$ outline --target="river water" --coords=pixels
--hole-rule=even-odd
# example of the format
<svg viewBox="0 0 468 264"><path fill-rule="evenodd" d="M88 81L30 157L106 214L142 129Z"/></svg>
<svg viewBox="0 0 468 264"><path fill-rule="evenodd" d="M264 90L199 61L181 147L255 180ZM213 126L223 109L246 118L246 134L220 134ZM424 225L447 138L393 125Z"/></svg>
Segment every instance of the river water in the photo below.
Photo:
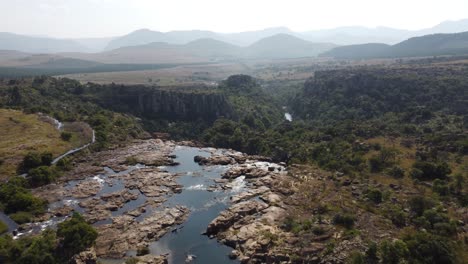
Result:
<svg viewBox="0 0 468 264"><path fill-rule="evenodd" d="M227 255L233 250L202 234L210 222L229 206L230 196L243 190L245 186L242 176L234 181L230 190L218 191L208 190L209 187L214 185L216 179L220 179L222 175L228 168L227 166L201 166L194 162L194 157L198 155L208 157L211 151L218 152L222 150L204 149L181 146L176 146L172 154L176 155L175 161L180 164L176 166L159 167L161 169L177 175L177 182L184 187L181 193L171 194L163 204L154 210L180 205L191 209L187 220L179 226L172 227L173 232L169 232L157 241L150 244L150 253L154 255L168 255L169 263L186 263L187 256L192 256L193 260L189 263L240 263L236 260L230 260ZM122 172L115 172L105 167L106 173L89 177L101 183L103 187L96 197L125 189L123 182L119 179L118 175L128 174L132 171L146 168L142 165L135 165ZM142 193L137 190L130 190L139 193L138 199L130 201L117 211L112 212L112 216L118 216L135 209L144 204L148 198ZM70 204L77 212L84 213L84 208L80 207L78 202L85 199L75 199L71 197L64 197L64 199L50 205L50 209ZM54 226L66 218L60 217L46 223L38 223L33 231L35 231ZM123 263L123 260L100 259L103 264L111 264ZM81 181L69 181L66 186L70 190L76 186ZM135 220L142 221L144 217L150 215L153 210L147 207L147 212ZM98 225L110 223L110 218L93 224ZM135 251L128 251L127 256L135 256Z"/></svg>
<svg viewBox="0 0 468 264"><path fill-rule="evenodd" d="M201 235L206 229L209 223L218 216L220 212L227 208L229 204L229 198L232 194L242 190L245 183L238 180L232 190L210 192L206 188L214 184L214 179L220 179L222 173L226 171L227 167L223 166L200 166L192 160L196 155L209 156L208 152L196 148L184 147L176 147L174 154L178 157L174 160L181 164L173 167L168 167L167 170L172 173L181 173L185 174L178 178L178 183L184 186L182 193L173 195L163 206L183 205L189 208L191 212L187 221L178 227L178 231L168 233L157 241L150 245L151 254L169 254L169 263L184 263L188 255L196 256L191 263L239 263L238 261L229 259L228 256L232 249L224 245L219 244L215 239L209 239L207 236Z"/></svg>
<svg viewBox="0 0 468 264"><path fill-rule="evenodd" d="M245 186L244 177L240 177L233 181L229 190L214 190L215 181L217 179L221 179L223 173L227 170L229 166L201 166L194 162L194 157L198 155L206 157L210 156L212 152L219 152L223 150L204 149L182 146L176 146L172 154L176 155L175 161L180 165L159 168L178 175L176 179L179 184L183 186L182 192L171 194L163 204L154 210L159 210L166 207L183 206L189 208L190 213L186 221L179 226L175 226L165 235L157 241L150 244L150 252L154 255L168 255L169 263L185 263L189 255L194 259L189 263L239 263L238 261L229 259L228 255L233 249L219 243L215 240L203 235L209 223L230 205L230 197L235 194L244 190ZM146 167L142 165L135 165L122 172L115 172L108 168L104 168L106 172L98 175L90 176L87 180L95 180L102 184L102 189L95 197L125 189L123 182L117 177ZM139 192L138 199L130 201L117 211L112 212L112 216L118 216L142 206L148 199L145 195L137 190L129 190L133 192ZM32 224L29 229L24 231L16 237L30 233L36 233L49 227L53 228L60 222L66 219L66 217L54 217L49 221ZM49 205L50 209L68 205L72 206L76 212L84 213L84 208L79 207L79 202L85 199L77 199L71 197L64 197L59 201ZM12 230L17 228L14 222L10 222L6 215L0 214L0 219L4 220ZM69 191L81 181L70 181L65 186ZM123 263L123 260L115 260L101 259L102 263ZM150 209L136 220L140 221L146 216L152 213ZM98 225L110 223L111 219L107 219L93 224ZM128 251L127 256L133 256L136 252Z"/></svg>

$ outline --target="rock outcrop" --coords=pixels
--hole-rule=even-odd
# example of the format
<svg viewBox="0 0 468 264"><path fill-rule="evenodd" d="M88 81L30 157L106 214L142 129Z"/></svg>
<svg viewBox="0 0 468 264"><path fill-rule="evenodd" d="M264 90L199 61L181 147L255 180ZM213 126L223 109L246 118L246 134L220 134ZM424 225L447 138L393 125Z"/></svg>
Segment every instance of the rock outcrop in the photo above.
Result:
<svg viewBox="0 0 468 264"><path fill-rule="evenodd" d="M139 247L146 247L151 241L155 241L169 231L173 225L180 224L184 222L188 214L189 210L183 207L176 207L172 208L167 208L161 211L156 211L139 223L131 216L125 215L112 218L112 223L98 226L97 228L99 235L96 241L96 252L99 257L116 258L123 258L128 250L135 250Z"/></svg>

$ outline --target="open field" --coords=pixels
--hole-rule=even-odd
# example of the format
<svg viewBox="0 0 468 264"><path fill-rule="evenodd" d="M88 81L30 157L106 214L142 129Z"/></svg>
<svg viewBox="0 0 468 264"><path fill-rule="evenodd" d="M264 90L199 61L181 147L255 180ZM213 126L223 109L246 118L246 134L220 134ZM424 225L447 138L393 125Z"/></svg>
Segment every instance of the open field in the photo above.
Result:
<svg viewBox="0 0 468 264"><path fill-rule="evenodd" d="M20 111L4 109L0 109L0 141L0 180L15 174L18 166L21 162L23 158L27 153L32 151L53 153L54 157L64 153L74 147L83 143L83 139L75 126L67 125L71 129L65 128L66 131L72 132L73 135L70 141L65 141L61 139L61 133L51 122L46 122L43 118L36 114L26 114Z"/></svg>
<svg viewBox="0 0 468 264"><path fill-rule="evenodd" d="M281 81L304 80L312 76L314 71L336 69L354 66L387 65L396 63L394 59L380 59L361 61L357 60L353 61L333 60L326 58L297 58L295 59L266 59L244 60L203 64L190 64L167 68L152 70L113 72L85 73L61 75L57 77L64 77L74 79L84 83L91 82L101 84L117 83L118 84L135 84L152 86L155 85L160 86L191 85L196 84L213 85L222 80L232 75L239 74L246 74L265 81Z"/></svg>

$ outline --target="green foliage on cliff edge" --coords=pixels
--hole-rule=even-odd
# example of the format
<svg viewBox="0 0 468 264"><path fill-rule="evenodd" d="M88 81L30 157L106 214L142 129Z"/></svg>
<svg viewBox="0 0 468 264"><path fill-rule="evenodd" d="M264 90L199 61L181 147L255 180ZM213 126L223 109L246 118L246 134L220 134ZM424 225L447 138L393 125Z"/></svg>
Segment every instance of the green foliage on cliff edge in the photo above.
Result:
<svg viewBox="0 0 468 264"><path fill-rule="evenodd" d="M40 235L32 236L25 236L15 240L11 235L0 236L0 263L41 264L68 263L71 256L84 250L93 245L97 237L97 231L82 218L79 214L75 213L72 218L61 223L56 231L49 229L43 231Z"/></svg>
<svg viewBox="0 0 468 264"><path fill-rule="evenodd" d="M50 115L63 122L80 121L86 122L92 126L96 133L96 143L91 147L97 149L101 149L113 144L144 135L144 131L138 121L130 115L117 113L103 108L94 102L92 94L85 94L86 86L76 81L64 78L60 79L43 76L41 77L0 81L0 108L10 108L22 110L29 113L34 113L41 112Z"/></svg>

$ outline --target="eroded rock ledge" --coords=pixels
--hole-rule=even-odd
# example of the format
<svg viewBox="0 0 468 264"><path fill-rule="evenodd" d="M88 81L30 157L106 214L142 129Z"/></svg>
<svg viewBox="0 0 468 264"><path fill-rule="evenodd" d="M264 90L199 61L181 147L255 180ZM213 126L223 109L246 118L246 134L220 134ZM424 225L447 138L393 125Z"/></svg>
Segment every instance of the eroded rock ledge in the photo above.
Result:
<svg viewBox="0 0 468 264"><path fill-rule="evenodd" d="M99 226L97 228L99 236L96 242L96 252L98 256L108 258L123 258L128 250L135 250L140 247L146 247L149 243L158 239L170 230L171 226L183 223L188 216L189 210L184 207L174 207L155 212L140 222L136 221L133 216L125 215L112 218L112 223Z"/></svg>
<svg viewBox="0 0 468 264"><path fill-rule="evenodd" d="M209 224L206 230L206 234L233 248L229 257L238 258L243 263L276 263L290 260L290 256L277 247L279 239L289 239L291 235L279 228L286 214L284 196L292 192L290 187L280 184L288 177L284 166L258 160L246 155L244 160L240 163L234 159L236 163L224 174L223 178L233 181L240 177L244 177L248 183L248 188L243 192L231 197L232 205L224 211ZM231 182L220 181L224 190L229 188ZM214 163L211 159L208 163ZM223 159L216 158L214 161Z"/></svg>

